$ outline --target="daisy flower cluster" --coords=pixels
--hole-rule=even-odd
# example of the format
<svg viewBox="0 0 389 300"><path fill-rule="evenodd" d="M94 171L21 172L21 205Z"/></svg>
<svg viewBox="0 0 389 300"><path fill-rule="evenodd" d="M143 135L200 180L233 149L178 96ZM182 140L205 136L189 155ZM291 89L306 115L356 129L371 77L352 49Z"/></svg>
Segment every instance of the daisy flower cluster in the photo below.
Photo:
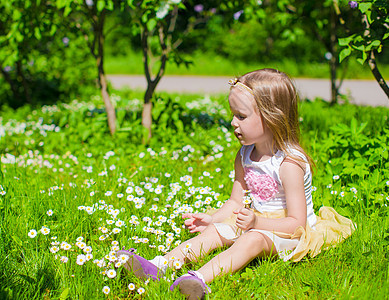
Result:
<svg viewBox="0 0 389 300"><path fill-rule="evenodd" d="M12 119L9 120L3 124L3 121L0 117L0 138L8 136L22 136L29 137L37 134L43 137L46 137L48 132L59 132L60 128L54 124L45 124L43 118L39 118L38 121L30 120L32 121L23 122ZM33 138L29 140L25 140L25 143L30 143L34 145L35 141Z"/></svg>
<svg viewBox="0 0 389 300"><path fill-rule="evenodd" d="M26 153L18 156L17 157L11 154L7 153L1 156L1 163L5 164L16 165L20 167L27 168L33 170L36 174L46 170L55 173L67 173L73 176L74 168L79 163L77 157L73 155L68 151L64 155L52 154L43 154L38 150L28 150Z"/></svg>
<svg viewBox="0 0 389 300"><path fill-rule="evenodd" d="M40 111L34 110L31 115L36 115L42 113L45 115L53 116L56 113L66 112L65 111L77 112L84 109L87 109L91 111L97 108L93 101L91 101L87 102L83 101L74 100L69 103L63 103L51 105L43 105ZM95 96L91 98L94 100Z"/></svg>
<svg viewBox="0 0 389 300"><path fill-rule="evenodd" d="M205 96L205 97L189 102L188 102L184 105L191 110L200 110L203 114L207 113L216 114L218 113L226 116L228 113L225 107L220 104L216 101L212 100L209 96Z"/></svg>
<svg viewBox="0 0 389 300"><path fill-rule="evenodd" d="M111 191L104 192L105 197L119 204L122 207L118 208L102 199L91 205L79 205L77 210L84 211L89 215L97 214L100 221L98 228L100 233L99 240L103 241L122 232L123 229L130 227L132 232L137 232L131 237L133 244L147 244L151 248L156 248L160 251L165 252L169 250L175 241L175 245L180 243L182 224L180 217L182 213L203 211L210 206L221 206L222 202L218 201L220 194L208 186L194 186L193 179L190 175L181 176L179 182L172 182L167 185L163 185L159 183L159 178L155 177L146 177L141 181L137 183L122 177L118 179L118 184L117 188L122 190L115 194ZM171 174L165 173L165 181ZM134 212L131 215L125 212L128 211ZM203 178L202 174L199 178Z"/></svg>
<svg viewBox="0 0 389 300"><path fill-rule="evenodd" d="M39 192L53 198L58 191L64 191L64 188L72 188L77 195L82 189L87 196L87 203L79 205L73 214L79 214L81 218L90 218L95 225L92 232L86 232L84 237L79 236L74 242L70 242L71 238L59 230L50 232L56 236L48 248L54 259L65 264L72 260L79 266L94 264L107 281L116 278L117 271L125 262L125 257L117 257L116 253L119 249L132 247L142 249L149 248L151 252L163 254L181 243L183 239L183 221L180 214L187 212L203 212L209 207L220 207L222 203L219 198L221 194L208 185L204 185L204 181L211 181L216 173L222 172L218 167L214 172L204 171L196 177L188 174L179 177L176 181L172 180L172 174L166 172L152 177L146 176L141 178L142 171L138 169L137 180L131 180L120 173L111 174L119 176L108 181L99 179L99 174L93 173L97 177L84 179L80 176L77 183L69 182L68 187L63 184L51 186ZM173 264L176 270L182 268L182 262L174 259ZM34 228L27 235L32 238L36 237L38 233ZM46 227L41 227L40 234L47 234L51 231ZM55 214L53 209L48 209L45 214L49 217ZM105 153L105 159L114 156L114 152ZM91 202L97 195L100 199L95 202ZM109 287L102 290L109 293ZM186 245L189 253L191 245ZM218 188L224 188L223 184ZM105 189L109 186L109 190Z"/></svg>
<svg viewBox="0 0 389 300"><path fill-rule="evenodd" d="M53 257L63 263L68 263L70 255L73 255L75 260L76 264L80 266L84 265L87 261L91 261L93 258L92 247L87 245L84 241L84 238L81 236L76 239L75 244L64 241L60 242L56 241L57 237L52 237L55 239L51 243L50 252L56 255ZM74 249L78 249L78 252Z"/></svg>
<svg viewBox="0 0 389 300"><path fill-rule="evenodd" d="M153 255L162 255L188 238L188 232L183 229L182 212L203 212L209 207L220 207L225 200L224 189L230 185L228 178L214 186L214 180L231 171L219 167L218 159L230 160L224 156L230 152L231 134L224 126L215 127L211 138L201 144L185 142L174 147L142 148L129 154L124 151L107 149L103 152L87 144L80 148L63 145L59 148L53 148L56 153L49 149L55 136L66 134L69 126L65 120L70 112L94 115L97 106L93 104L94 99L91 103L73 102L69 104L45 106L35 111L23 121L7 120L6 126L0 125L6 138L15 137L14 142L24 145L17 151L3 149L1 156L2 173L10 177L17 170L15 174L24 174L20 181L28 182L27 204L23 209L33 214L35 218L26 222L25 236L28 241L36 241L36 247L44 249L53 262L72 277L77 272L96 270L96 274L102 278L101 291L106 294L112 292L126 258L115 255L119 249L135 248ZM146 292L146 284L140 285L136 282L128 284L128 292L142 294ZM174 269L179 270L182 266L182 262L173 258ZM141 101L128 102L129 107L141 106ZM0 195L7 197L7 189L0 185ZM23 189L20 183L14 183L16 194ZM196 139L196 133L189 133L190 138ZM190 245L186 244L186 250L190 253ZM65 121L60 121L62 113Z"/></svg>
<svg viewBox="0 0 389 300"><path fill-rule="evenodd" d="M45 236L49 235L51 230L50 229L50 228L46 226L42 226L40 230L38 231L34 229L29 230L28 235L29 238L34 238L39 234L41 234Z"/></svg>

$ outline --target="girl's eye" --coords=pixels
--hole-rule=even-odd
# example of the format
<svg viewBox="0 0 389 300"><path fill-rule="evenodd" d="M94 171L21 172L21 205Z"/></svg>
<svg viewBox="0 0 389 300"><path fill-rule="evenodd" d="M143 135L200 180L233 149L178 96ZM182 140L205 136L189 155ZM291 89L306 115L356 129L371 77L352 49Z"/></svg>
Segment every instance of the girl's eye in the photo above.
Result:
<svg viewBox="0 0 389 300"><path fill-rule="evenodd" d="M244 120L245 118L245 117L241 115L239 115L235 116L240 120Z"/></svg>

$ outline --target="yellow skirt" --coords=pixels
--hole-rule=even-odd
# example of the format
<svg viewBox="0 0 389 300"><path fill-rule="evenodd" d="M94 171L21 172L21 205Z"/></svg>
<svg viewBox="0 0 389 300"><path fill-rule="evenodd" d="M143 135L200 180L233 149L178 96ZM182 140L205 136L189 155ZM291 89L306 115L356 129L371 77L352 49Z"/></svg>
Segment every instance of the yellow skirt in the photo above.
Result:
<svg viewBox="0 0 389 300"><path fill-rule="evenodd" d="M315 257L322 251L338 244L350 236L356 230L356 225L349 219L340 215L331 207L323 207L320 208L314 228L312 228L307 224L305 227L299 226L293 234L289 234L281 232L272 232L261 230L252 229L249 231L257 231L262 233L269 237L273 242L279 256L285 260L299 261L305 256ZM236 215L234 214L221 223L214 224L220 234L227 239L235 240L244 232L236 226ZM287 216L287 209L261 213L252 209L257 216L268 218L283 218ZM211 209L206 212L212 215L218 210Z"/></svg>

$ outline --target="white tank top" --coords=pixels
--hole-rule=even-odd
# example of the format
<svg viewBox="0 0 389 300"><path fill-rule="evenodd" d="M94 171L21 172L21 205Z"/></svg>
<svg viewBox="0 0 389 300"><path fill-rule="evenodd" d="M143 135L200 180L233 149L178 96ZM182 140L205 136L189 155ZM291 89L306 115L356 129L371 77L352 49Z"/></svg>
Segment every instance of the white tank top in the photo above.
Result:
<svg viewBox="0 0 389 300"><path fill-rule="evenodd" d="M279 150L269 160L257 162L251 160L250 156L254 148L254 145L247 146L243 145L240 150L242 165L245 171L245 178L246 184L251 193L253 200L252 205L258 212L273 211L281 209L286 209L286 201L284 189L280 177L280 166L286 156L284 152ZM302 158L305 162L304 186L307 209L307 222L312 229L316 223L316 216L313 209L312 194L312 176L310 166L304 154L295 149L289 149L292 154Z"/></svg>

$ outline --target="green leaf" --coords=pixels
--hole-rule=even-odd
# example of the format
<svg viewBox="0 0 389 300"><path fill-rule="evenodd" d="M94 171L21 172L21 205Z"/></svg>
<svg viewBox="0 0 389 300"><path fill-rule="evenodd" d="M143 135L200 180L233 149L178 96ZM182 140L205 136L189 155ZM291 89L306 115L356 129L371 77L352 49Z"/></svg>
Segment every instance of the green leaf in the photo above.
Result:
<svg viewBox="0 0 389 300"><path fill-rule="evenodd" d="M367 53L366 52L362 52L362 57L365 62L367 58Z"/></svg>
<svg viewBox="0 0 389 300"><path fill-rule="evenodd" d="M16 9L13 11L12 19L13 17L13 20L18 20L20 19L22 15L20 11Z"/></svg>
<svg viewBox="0 0 389 300"><path fill-rule="evenodd" d="M70 5L66 5L65 8L64 13L64 17L66 17L71 13L72 9Z"/></svg>
<svg viewBox="0 0 389 300"><path fill-rule="evenodd" d="M336 208L339 213L343 216L347 217L351 217L352 215L352 214L349 208L347 207L338 207Z"/></svg>
<svg viewBox="0 0 389 300"><path fill-rule="evenodd" d="M359 7L358 5L359 10L363 13L365 13L371 8L372 4L373 3L367 2L365 2L359 3Z"/></svg>
<svg viewBox="0 0 389 300"><path fill-rule="evenodd" d="M147 22L147 27L149 31L151 31L156 27L157 23L158 22L154 19L152 19Z"/></svg>
<svg viewBox="0 0 389 300"><path fill-rule="evenodd" d="M363 44L359 44L357 47L354 43L353 48L359 51L365 51L365 45Z"/></svg>
<svg viewBox="0 0 389 300"><path fill-rule="evenodd" d="M384 149L381 155L383 157L381 158L388 159L389 155L389 152L386 148L385 151Z"/></svg>
<svg viewBox="0 0 389 300"><path fill-rule="evenodd" d="M96 6L98 11L101 12L105 7L105 1L103 0L98 0L97 2L97 6Z"/></svg>
<svg viewBox="0 0 389 300"><path fill-rule="evenodd" d="M362 66L364 64L365 60L361 58L357 58L357 60Z"/></svg>
<svg viewBox="0 0 389 300"><path fill-rule="evenodd" d="M62 128L65 124L67 124L68 119L67 116L68 115L63 115L60 120L58 126Z"/></svg>
<svg viewBox="0 0 389 300"><path fill-rule="evenodd" d="M350 131L352 136L354 136L356 134L357 124L357 120L354 118L353 117L350 123Z"/></svg>
<svg viewBox="0 0 389 300"><path fill-rule="evenodd" d="M134 128L132 127L125 127L117 129L117 132L130 132L134 131Z"/></svg>
<svg viewBox="0 0 389 300"><path fill-rule="evenodd" d="M19 43L23 41L24 39L23 35L19 32L14 32L14 38L15 38L18 43L19 41Z"/></svg>
<svg viewBox="0 0 389 300"><path fill-rule="evenodd" d="M57 26L54 24L52 24L50 32L50 35L54 35L55 34L57 30Z"/></svg>
<svg viewBox="0 0 389 300"><path fill-rule="evenodd" d="M374 47L378 47L377 46L381 45L381 41L379 40L375 40L370 44Z"/></svg>
<svg viewBox="0 0 389 300"><path fill-rule="evenodd" d="M41 38L41 34L39 28L36 27L34 30L34 35L39 41Z"/></svg>
<svg viewBox="0 0 389 300"><path fill-rule="evenodd" d="M339 62L341 62L347 57L351 54L351 48L349 47L344 49L340 52L339 57Z"/></svg>
<svg viewBox="0 0 389 300"><path fill-rule="evenodd" d="M365 122L361 124L360 125L360 126L357 131L358 134L361 134L364 129L365 129L368 124L369 123Z"/></svg>
<svg viewBox="0 0 389 300"><path fill-rule="evenodd" d="M148 14L147 13L143 13L145 14L142 14L141 19L143 23L147 23L148 18Z"/></svg>
<svg viewBox="0 0 389 300"><path fill-rule="evenodd" d="M114 5L113 1L108 1L107 4L106 9L112 11L114 9Z"/></svg>
<svg viewBox="0 0 389 300"><path fill-rule="evenodd" d="M91 134L91 130L84 130L81 135L82 141L83 141L85 142Z"/></svg>
<svg viewBox="0 0 389 300"><path fill-rule="evenodd" d="M345 46L349 45L350 42L354 39L355 35L350 36L345 38L339 38L338 40L338 44L341 46Z"/></svg>
<svg viewBox="0 0 389 300"><path fill-rule="evenodd" d="M371 14L372 16L372 11L371 10L367 10L365 13L366 16L369 24L371 24L372 23L372 19Z"/></svg>
<svg viewBox="0 0 389 300"><path fill-rule="evenodd" d="M117 123L119 126L119 128L122 123L126 114L126 111L124 110L119 110L117 113L116 119Z"/></svg>
<svg viewBox="0 0 389 300"><path fill-rule="evenodd" d="M61 294L59 298L61 300L66 300L68 297L70 288L69 290L69 288L65 288Z"/></svg>

